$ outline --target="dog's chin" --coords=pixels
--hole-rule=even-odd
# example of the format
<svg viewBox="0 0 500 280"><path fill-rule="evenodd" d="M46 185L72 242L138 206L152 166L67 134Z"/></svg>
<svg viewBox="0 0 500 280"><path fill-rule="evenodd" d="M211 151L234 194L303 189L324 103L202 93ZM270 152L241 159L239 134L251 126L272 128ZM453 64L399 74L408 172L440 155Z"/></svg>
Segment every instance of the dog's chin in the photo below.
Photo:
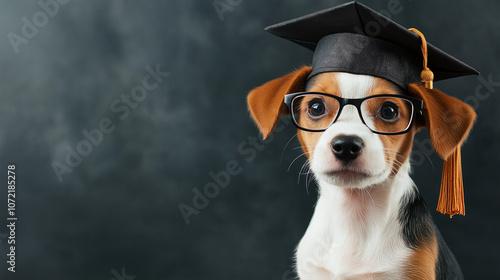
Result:
<svg viewBox="0 0 500 280"><path fill-rule="evenodd" d="M386 178L385 174L371 174L367 172L354 170L344 169L339 170L333 170L321 172L316 173L317 179L331 185L337 186L342 188L363 189L377 184L383 182Z"/></svg>

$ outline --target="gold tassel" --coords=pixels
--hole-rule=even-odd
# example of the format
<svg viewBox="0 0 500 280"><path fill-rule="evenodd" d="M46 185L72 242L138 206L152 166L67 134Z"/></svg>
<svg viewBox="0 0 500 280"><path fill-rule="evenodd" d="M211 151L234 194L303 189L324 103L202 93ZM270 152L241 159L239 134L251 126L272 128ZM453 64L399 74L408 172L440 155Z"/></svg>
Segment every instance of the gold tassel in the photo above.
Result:
<svg viewBox="0 0 500 280"><path fill-rule="evenodd" d="M456 214L465 215L465 209L463 185L461 161L461 156L460 147L457 147L455 151L444 161L440 194L437 208L436 210L444 214L449 214L450 218Z"/></svg>
<svg viewBox="0 0 500 280"><path fill-rule="evenodd" d="M422 52L423 56L423 69L421 73L421 79L424 86L428 89L433 89L433 83L434 75L432 71L428 68L427 63L427 43L424 35L418 30L414 28L412 28L408 29L418 35L421 39L422 42L421 47Z"/></svg>
<svg viewBox="0 0 500 280"><path fill-rule="evenodd" d="M450 218L456 214L465 215L465 210L463 186L460 144L451 155L444 161L443 168L440 194L436 210L444 214L449 214ZM421 48L423 56L423 70L421 73L422 84L428 89L433 89L433 84L434 74L427 66L427 43L423 34L415 28L410 28L409 30L417 34L421 39L422 43Z"/></svg>

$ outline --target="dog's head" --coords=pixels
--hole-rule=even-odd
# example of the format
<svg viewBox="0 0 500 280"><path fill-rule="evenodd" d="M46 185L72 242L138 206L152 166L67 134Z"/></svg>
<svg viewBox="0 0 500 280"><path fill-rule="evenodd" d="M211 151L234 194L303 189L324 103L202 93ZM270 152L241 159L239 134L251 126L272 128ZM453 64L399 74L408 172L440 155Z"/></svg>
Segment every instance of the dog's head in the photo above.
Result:
<svg viewBox="0 0 500 280"><path fill-rule="evenodd" d="M341 187L352 188L363 188L381 183L395 175L403 168L407 169L414 135L421 128L427 127L431 142L437 154L446 159L465 139L475 119L474 110L468 105L439 91L412 84L405 90L382 78L338 72L328 72L319 74L307 80L312 68L304 67L283 77L271 81L251 91L247 99L250 112L264 138L271 134L281 116L291 114L295 125L299 128L297 136L310 162L311 169L318 180Z"/></svg>

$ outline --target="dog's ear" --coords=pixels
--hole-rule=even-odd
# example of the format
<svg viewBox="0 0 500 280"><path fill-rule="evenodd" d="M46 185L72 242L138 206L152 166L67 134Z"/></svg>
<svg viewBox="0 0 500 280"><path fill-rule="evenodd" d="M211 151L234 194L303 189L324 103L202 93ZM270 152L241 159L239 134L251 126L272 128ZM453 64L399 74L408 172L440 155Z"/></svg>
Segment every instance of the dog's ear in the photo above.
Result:
<svg viewBox="0 0 500 280"><path fill-rule="evenodd" d="M443 159L447 159L453 152L466 138L476 118L476 114L471 106L438 90L432 89L427 89L420 85L414 84L409 84L408 93L413 96L424 100L423 115L423 120L419 120L417 124L420 128L424 126L427 128L430 140L436 153Z"/></svg>
<svg viewBox="0 0 500 280"><path fill-rule="evenodd" d="M264 138L265 139L271 134L278 122L281 115L286 114L287 110L286 106L283 102L284 96L289 93L304 91L305 90L306 80L312 69L311 67L303 67L285 76L271 81L250 91L247 98L248 107L252 117L256 123Z"/></svg>

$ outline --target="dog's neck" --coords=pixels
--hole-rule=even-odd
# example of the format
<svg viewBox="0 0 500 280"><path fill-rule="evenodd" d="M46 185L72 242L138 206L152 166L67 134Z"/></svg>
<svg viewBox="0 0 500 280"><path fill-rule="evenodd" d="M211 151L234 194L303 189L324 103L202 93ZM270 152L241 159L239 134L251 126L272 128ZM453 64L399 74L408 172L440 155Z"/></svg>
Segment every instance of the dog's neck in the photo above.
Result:
<svg viewBox="0 0 500 280"><path fill-rule="evenodd" d="M349 188L343 188L319 181L320 193L317 207L322 208L328 208L324 212L318 209L317 212L329 213L328 220L337 225L341 224L343 229L347 231L353 231L353 233L367 235L373 230L381 229L389 223L394 222L393 220L397 219L401 201L405 193L409 192L415 187L409 175L410 167L408 160L401 168L397 174L390 177L381 183L363 189Z"/></svg>
<svg viewBox="0 0 500 280"><path fill-rule="evenodd" d="M402 239L398 220L398 216L402 198L407 193L414 190L414 185L409 175L410 167L408 159L402 166L398 173L381 183L365 189L348 189L335 186L319 181L320 193L314 215L303 240L298 249L298 254L313 255L311 263L327 268L337 276L349 271L365 271L359 267L363 267L369 271L388 271L393 259L405 259L409 252ZM298 269L304 271L308 270L299 265Z"/></svg>

